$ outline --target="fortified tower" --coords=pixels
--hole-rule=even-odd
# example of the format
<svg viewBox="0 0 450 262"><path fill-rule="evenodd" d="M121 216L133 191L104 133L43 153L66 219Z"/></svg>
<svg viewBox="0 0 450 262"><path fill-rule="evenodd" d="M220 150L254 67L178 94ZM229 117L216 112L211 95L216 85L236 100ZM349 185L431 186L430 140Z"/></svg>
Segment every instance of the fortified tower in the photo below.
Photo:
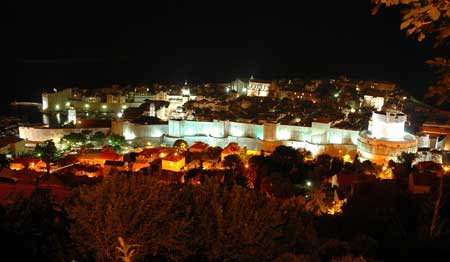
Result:
<svg viewBox="0 0 450 262"><path fill-rule="evenodd" d="M404 128L407 118L405 114L399 111L393 110L387 110L382 112L373 112L371 120L369 122L368 130L361 131L358 138L358 151L362 157L370 160L376 163L381 164L385 163L392 159L395 161L399 155L403 152L413 153L417 152L418 141L414 135L405 132Z"/></svg>

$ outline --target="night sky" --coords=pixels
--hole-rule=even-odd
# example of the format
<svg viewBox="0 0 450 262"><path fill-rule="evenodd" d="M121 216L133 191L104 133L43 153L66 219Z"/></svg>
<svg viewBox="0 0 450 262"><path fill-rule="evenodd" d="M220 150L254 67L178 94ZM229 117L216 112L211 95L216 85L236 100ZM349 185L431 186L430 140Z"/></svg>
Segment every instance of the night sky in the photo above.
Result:
<svg viewBox="0 0 450 262"><path fill-rule="evenodd" d="M430 42L419 43L407 37L399 30L400 14L397 9L385 10L375 16L371 16L369 0L323 1L271 1L271 3L242 1L156 1L148 0L139 4L128 1L97 3L100 1L11 1L2 4L2 45L3 61L13 73L4 75L14 77L6 90L7 96L2 96L2 101L15 100L39 100L41 91L70 86L89 87L103 87L115 83L123 84L145 82L201 82L212 81L227 82L237 77L249 77L252 73L255 77L265 79L299 77L303 78L336 77L343 74L354 78L388 80L397 82L402 87L414 93L420 93L433 79L433 71L423 62L429 58L444 54L445 50L432 48Z"/></svg>

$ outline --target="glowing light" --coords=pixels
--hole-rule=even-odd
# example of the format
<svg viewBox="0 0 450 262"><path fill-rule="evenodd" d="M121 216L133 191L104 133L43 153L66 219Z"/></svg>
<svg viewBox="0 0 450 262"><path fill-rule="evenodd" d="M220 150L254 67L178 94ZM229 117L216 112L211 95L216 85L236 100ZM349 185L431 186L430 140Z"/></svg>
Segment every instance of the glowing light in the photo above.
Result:
<svg viewBox="0 0 450 262"><path fill-rule="evenodd" d="M159 156L161 158L165 157L165 154L164 153L160 153Z"/></svg>
<svg viewBox="0 0 450 262"><path fill-rule="evenodd" d="M310 187L312 186L312 182L311 181L307 181L306 184L309 188Z"/></svg>
<svg viewBox="0 0 450 262"><path fill-rule="evenodd" d="M148 141L146 144L148 145L146 146L151 146L151 142Z"/></svg>
<svg viewBox="0 0 450 262"><path fill-rule="evenodd" d="M339 93L335 93L334 96L335 98L339 97Z"/></svg>
<svg viewBox="0 0 450 262"><path fill-rule="evenodd" d="M85 104L84 106L85 108L89 108L91 106L89 104Z"/></svg>
<svg viewBox="0 0 450 262"><path fill-rule="evenodd" d="M249 167L249 165L247 164L245 164L245 168L248 169Z"/></svg>
<svg viewBox="0 0 450 262"><path fill-rule="evenodd" d="M289 140L291 137L291 133L289 131L285 130L280 130L277 134L277 139L280 140Z"/></svg>
<svg viewBox="0 0 450 262"><path fill-rule="evenodd" d="M122 108L125 109L128 107L126 105L122 105Z"/></svg>
<svg viewBox="0 0 450 262"><path fill-rule="evenodd" d="M352 161L352 160L349 154L347 154L343 156L343 159L344 163L351 163Z"/></svg>
<svg viewBox="0 0 450 262"><path fill-rule="evenodd" d="M124 136L126 140L132 140L136 138L136 135L132 132L127 130L124 132Z"/></svg>
<svg viewBox="0 0 450 262"><path fill-rule="evenodd" d="M448 166L444 166L444 171L447 172L450 170L450 167Z"/></svg>
<svg viewBox="0 0 450 262"><path fill-rule="evenodd" d="M122 114L124 113L120 112L118 114L117 112L117 117L120 118L124 115Z"/></svg>
<svg viewBox="0 0 450 262"><path fill-rule="evenodd" d="M67 107L71 106L70 105L70 102L66 102L65 105Z"/></svg>
<svg viewBox="0 0 450 262"><path fill-rule="evenodd" d="M189 96L190 94L190 90L188 89L183 88L181 91L182 91L182 95L185 96Z"/></svg>
<svg viewBox="0 0 450 262"><path fill-rule="evenodd" d="M243 92L247 92L247 88L244 87L242 90Z"/></svg>
<svg viewBox="0 0 450 262"><path fill-rule="evenodd" d="M351 108L350 111L351 113L355 113L357 111L353 108Z"/></svg>
<svg viewBox="0 0 450 262"><path fill-rule="evenodd" d="M60 109L60 105L58 104L56 104L55 107L56 110L59 110Z"/></svg>
<svg viewBox="0 0 450 262"><path fill-rule="evenodd" d="M105 105L102 105L102 109L107 109L107 105L103 104Z"/></svg>

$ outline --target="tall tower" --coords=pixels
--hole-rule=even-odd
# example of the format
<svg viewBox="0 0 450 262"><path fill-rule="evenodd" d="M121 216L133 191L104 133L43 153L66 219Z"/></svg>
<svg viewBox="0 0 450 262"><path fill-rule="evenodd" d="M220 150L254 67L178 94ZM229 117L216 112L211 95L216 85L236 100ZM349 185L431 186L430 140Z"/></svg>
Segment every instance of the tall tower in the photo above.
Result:
<svg viewBox="0 0 450 262"><path fill-rule="evenodd" d="M76 118L76 111L75 109L71 107L71 108L68 109L68 122L73 122L73 124L76 124L77 119Z"/></svg>
<svg viewBox="0 0 450 262"><path fill-rule="evenodd" d="M149 116L151 117L155 117L156 115L155 109L155 105L154 103L150 103L149 108Z"/></svg>

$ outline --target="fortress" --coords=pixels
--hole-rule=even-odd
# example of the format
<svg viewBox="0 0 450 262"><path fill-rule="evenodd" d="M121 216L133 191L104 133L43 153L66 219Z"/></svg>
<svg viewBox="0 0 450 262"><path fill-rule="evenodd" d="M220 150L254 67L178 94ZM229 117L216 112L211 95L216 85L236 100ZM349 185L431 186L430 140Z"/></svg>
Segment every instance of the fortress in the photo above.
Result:
<svg viewBox="0 0 450 262"><path fill-rule="evenodd" d="M391 160L396 160L397 156L403 152L412 153L417 153L418 141L415 136L404 131L405 123L407 119L406 115L398 111L388 110L385 112L372 112L372 119L369 123L368 130L360 132L358 139L358 150L363 158L369 159L374 162L379 163Z"/></svg>
<svg viewBox="0 0 450 262"><path fill-rule="evenodd" d="M144 125L122 120L116 120L112 122L111 133L123 135L127 140L138 138L154 138L161 137L161 141L171 146L177 139L183 139L190 145L197 141L203 142L213 146L219 146L224 147L231 142L238 142L242 147L246 147L251 150L262 150L270 152L274 151L277 146L282 145L291 146L295 148L304 148L310 151L315 155L325 152L332 155L347 154L354 155L357 151L357 144L359 131L348 130L332 128L330 123L325 123L313 122L311 127L284 125L273 123L255 124L234 122L230 121L207 121L169 120L167 125Z"/></svg>

